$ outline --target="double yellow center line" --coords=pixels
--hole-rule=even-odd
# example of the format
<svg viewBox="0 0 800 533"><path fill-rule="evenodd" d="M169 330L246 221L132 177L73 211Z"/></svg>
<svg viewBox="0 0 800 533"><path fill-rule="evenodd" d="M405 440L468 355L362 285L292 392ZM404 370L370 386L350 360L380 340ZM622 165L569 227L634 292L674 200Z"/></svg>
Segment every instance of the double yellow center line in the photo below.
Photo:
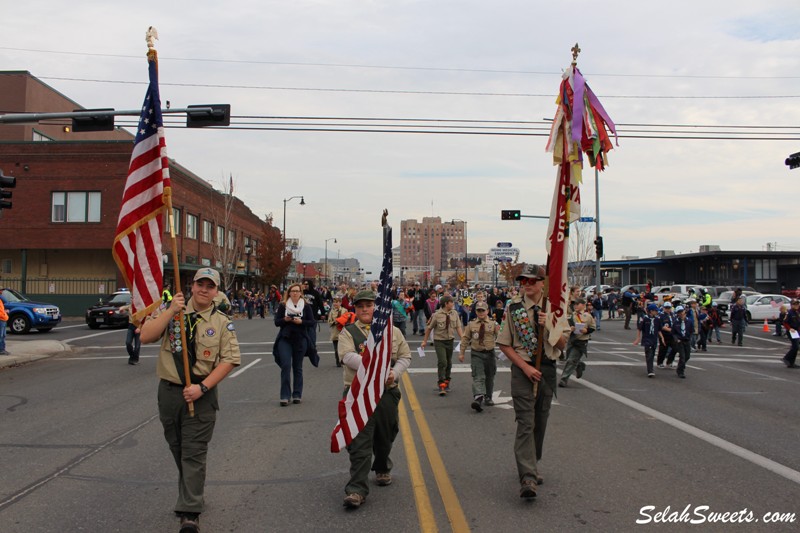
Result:
<svg viewBox="0 0 800 533"><path fill-rule="evenodd" d="M403 388L412 412L444 505L452 530L458 533L470 531L468 523L427 422L408 374L404 374L402 378ZM424 478L418 454L411 431L411 427L404 402L400 401L399 410L399 424L408 461L409 470L420 524L420 530L424 533L432 533L438 531L433 512L430 498Z"/></svg>

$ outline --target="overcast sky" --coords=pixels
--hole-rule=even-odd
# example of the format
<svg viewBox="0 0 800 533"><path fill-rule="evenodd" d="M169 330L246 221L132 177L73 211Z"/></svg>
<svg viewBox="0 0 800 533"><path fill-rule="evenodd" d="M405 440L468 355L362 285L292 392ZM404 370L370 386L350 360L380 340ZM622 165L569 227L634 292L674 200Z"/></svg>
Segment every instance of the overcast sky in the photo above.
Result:
<svg viewBox="0 0 800 533"><path fill-rule="evenodd" d="M607 259L654 256L656 250L695 251L703 244L719 244L723 250L759 250L776 241L779 250L800 250L796 210L800 172L783 166L786 156L800 149L800 5L796 0L635 2L627 1L586 2L401 0L184 1L144 2L31 0L4 4L0 70L27 70L86 108L139 108L147 81L145 32L150 25L157 27L162 101L181 108L191 104L231 103L233 116L387 118L385 129L398 129L402 119L541 122L554 116L561 71L571 62L570 47L580 43L578 66L622 133L600 182L600 212ZM329 254L380 253L379 215L385 206L399 234L400 220L431 215L468 221L469 252L484 252L501 240L521 248L522 260L544 262L545 220L500 221L500 209L520 209L528 215L548 215L556 174L542 136L313 132L253 130L209 130L167 129L169 156L218 187L232 173L237 195L260 216L271 212L281 226L285 198L304 194L307 206L293 200L287 204L287 236L300 238L304 246L322 248L329 237ZM768 132L795 140L703 140L630 138L646 129L635 124L661 125L659 136L686 136L686 130L665 125L785 127L780 129L744 129L750 137ZM594 215L594 172L586 167L582 192L585 214ZM732 128L693 128L718 135ZM453 125L494 126L498 124L449 122Z"/></svg>

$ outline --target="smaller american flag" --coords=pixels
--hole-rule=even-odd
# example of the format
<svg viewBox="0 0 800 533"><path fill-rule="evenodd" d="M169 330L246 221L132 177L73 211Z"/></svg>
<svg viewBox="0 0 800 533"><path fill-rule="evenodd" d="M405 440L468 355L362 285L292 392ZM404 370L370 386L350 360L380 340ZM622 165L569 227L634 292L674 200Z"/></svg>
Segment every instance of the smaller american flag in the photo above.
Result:
<svg viewBox="0 0 800 533"><path fill-rule="evenodd" d="M337 453L350 444L367 423L382 397L391 367L392 347L392 300L391 296L392 276L392 233L390 225L383 225L383 259L375 311L370 327L368 339L362 353L362 361L345 399L340 400L338 407L339 420L331 436L331 452Z"/></svg>
<svg viewBox="0 0 800 533"><path fill-rule="evenodd" d="M154 55L149 61L149 83L141 113L121 205L112 254L132 295L131 316L137 324L160 304L163 281L162 240L164 221L165 201L171 193L171 187L158 84L157 61Z"/></svg>

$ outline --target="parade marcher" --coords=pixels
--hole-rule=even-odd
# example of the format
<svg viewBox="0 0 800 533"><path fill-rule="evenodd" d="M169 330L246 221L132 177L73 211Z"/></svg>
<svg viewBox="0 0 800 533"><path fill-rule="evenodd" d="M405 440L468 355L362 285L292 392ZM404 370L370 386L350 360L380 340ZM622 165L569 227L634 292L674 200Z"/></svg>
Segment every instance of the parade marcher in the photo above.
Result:
<svg viewBox="0 0 800 533"><path fill-rule="evenodd" d="M799 368L796 364L796 359L800 342L797 335L800 330L800 300L794 298L791 302L791 307L786 316L785 326L791 342L791 346L789 350L782 359L783 363L789 368Z"/></svg>
<svg viewBox="0 0 800 533"><path fill-rule="evenodd" d="M700 317L700 307L696 299L691 299L687 305L687 316L693 324L693 331L690 342L692 350L696 350L701 328L700 327L701 318Z"/></svg>
<svg viewBox="0 0 800 533"><path fill-rule="evenodd" d="M788 309L786 305L782 304L779 309L778 319L775 322L775 331L772 335L779 337L783 336L782 327L783 329L783 324L786 320L788 313Z"/></svg>
<svg viewBox="0 0 800 533"><path fill-rule="evenodd" d="M686 316L685 308L679 304L675 310L677 316L673 329L676 351L678 355L677 375L681 378L685 378L685 373L686 365L690 358L691 352L691 339L693 332L693 323L691 319Z"/></svg>
<svg viewBox="0 0 800 533"><path fill-rule="evenodd" d="M675 316L672 312L673 306L671 302L665 302L662 307L662 312L659 316L659 320L661 327L659 338L659 345L657 357L657 366L660 368L665 368L665 359L670 367L672 365L675 354L675 339L673 331L675 320Z"/></svg>
<svg viewBox="0 0 800 533"><path fill-rule="evenodd" d="M6 351L6 341L7 321L9 317L6 310L2 299L0 299L0 355L9 355L9 352ZM2 290L0 288L0 294L2 294Z"/></svg>
<svg viewBox="0 0 800 533"><path fill-rule="evenodd" d="M495 303L495 305L492 311L492 317L498 324L502 324L504 316L505 309L504 308L504 303L502 299L498 298Z"/></svg>
<svg viewBox="0 0 800 533"><path fill-rule="evenodd" d="M699 335L697 337L697 347L700 351L707 352L707 343L708 337L711 332L712 324L709 314L709 308L702 307L698 312Z"/></svg>
<svg viewBox="0 0 800 533"><path fill-rule="evenodd" d="M404 290L400 289L392 301L392 316L393 324L402 332L405 337L406 334L406 324L408 320L407 302L406 302Z"/></svg>
<svg viewBox="0 0 800 533"><path fill-rule="evenodd" d="M331 331L331 340L333 344L336 366L341 367L342 365L338 353L338 339L343 326L337 322L339 319L349 313L341 304L342 296L338 294L333 296L332 307L328 316L328 321Z"/></svg>
<svg viewBox="0 0 800 533"><path fill-rule="evenodd" d="M634 304L637 297L636 291L630 288L622 293L621 303L623 308L625 318L624 329L630 329L630 322Z"/></svg>
<svg viewBox="0 0 800 533"><path fill-rule="evenodd" d="M425 324L427 324L433 314L439 306L439 299L435 289L428 290L428 297L425 302L425 307L424 305L423 311L425 318ZM425 334L425 329L423 328L424 342L429 338Z"/></svg>
<svg viewBox="0 0 800 533"><path fill-rule="evenodd" d="M717 303L712 301L711 307L709 311L709 319L711 324L711 328L706 338L711 339L711 333L714 332L716 339L717 343L721 345L721 337L720 330L723 324L722 319L719 313Z"/></svg>
<svg viewBox="0 0 800 533"><path fill-rule="evenodd" d="M438 381L438 388L440 396L445 396L450 390L452 359L454 348L454 338L463 338L463 332L459 315L454 309L455 303L452 296L446 295L440 298L440 308L433 313L426 326L421 346L424 350L429 333L433 331L434 346L437 357Z"/></svg>
<svg viewBox="0 0 800 533"><path fill-rule="evenodd" d="M315 289L313 280L309 279L305 279L302 283L303 297L306 303L311 306L312 315L315 321L314 326L310 328L308 332L312 343L316 346L317 338L317 329L316 321L325 320L326 318L323 299L319 292Z"/></svg>
<svg viewBox="0 0 800 533"><path fill-rule="evenodd" d="M548 332L550 325L546 318L546 309L542 309L545 272L543 268L536 265L527 265L516 279L522 286L522 295L515 297L509 302L497 341L499 348L512 363L511 372L511 392L517 425L514 448L520 486L519 497L524 498L536 497L536 486L542 482L537 463L542 457L543 445L550 408L556 385L556 362L567 341L562 335L554 346L550 344ZM542 342L541 370L535 367L537 342ZM539 325L544 325L545 339L539 339ZM534 390L534 382L538 382L536 396Z"/></svg>
<svg viewBox="0 0 800 533"><path fill-rule="evenodd" d="M214 430L219 402L217 385L241 362L240 350L233 324L225 314L218 312L213 301L218 292L220 277L216 270L204 267L196 272L191 288L192 298L186 303L182 293L175 294L170 305L165 304L141 325L141 339L144 344L162 339L157 365L157 374L160 379L158 394L158 409L165 436L179 471L178 499L174 510L181 521L181 533L199 532L199 515L204 511L204 492L208 446ZM186 330L187 352L191 368L191 382L186 384L180 333L182 327ZM178 324L176 318L185 305L184 324ZM193 402L194 416L189 416L188 402Z"/></svg>
<svg viewBox="0 0 800 533"><path fill-rule="evenodd" d="M639 321L637 337L633 344L637 346L640 342L644 349L646 364L646 370L648 378L655 378L654 367L654 360L656 348L659 344L659 339L661 328L660 318L658 316L658 306L654 303L649 303L646 308L646 315Z"/></svg>
<svg viewBox="0 0 800 533"><path fill-rule="evenodd" d="M738 346L742 346L743 340L743 335L747 325L747 319L744 296L740 296L731 307L730 312L730 320L732 336L731 344L736 344L738 339Z"/></svg>
<svg viewBox="0 0 800 533"><path fill-rule="evenodd" d="M594 319L595 323L595 330L600 332L601 328L602 306L602 300L601 295L595 294L591 300L592 308L591 313Z"/></svg>
<svg viewBox="0 0 800 533"><path fill-rule="evenodd" d="M421 287L420 282L415 282L413 290L412 305L413 305L412 320L413 335L420 334L424 331L426 321L424 312L426 293Z"/></svg>
<svg viewBox="0 0 800 533"><path fill-rule="evenodd" d="M402 397L398 385L400 378L410 365L411 359L409 346L397 327L392 328L392 366L385 384L385 390L375 410L364 427L347 447L350 459L350 479L345 488L344 505L349 508L357 508L363 504L369 492L368 477L370 470L375 471L377 486L386 486L392 483L391 471L393 466L390 455L394 440L399 430L398 406ZM344 368L343 375L345 387L343 397L347 396L348 390L361 364L362 350L367 341L375 309L376 294L371 291L360 291L354 298L357 319L355 323L345 326L339 337L339 347L341 351Z"/></svg>
<svg viewBox="0 0 800 533"><path fill-rule="evenodd" d="M473 399L471 407L479 413L483 410L482 405L493 406L493 386L497 368L494 348L499 326L489 315L488 311L489 307L487 301L478 301L475 306L476 318L470 321L465 328L461 340L461 348L458 360L463 363L467 346L471 351L471 360L472 388Z"/></svg>
<svg viewBox="0 0 800 533"><path fill-rule="evenodd" d="M575 371L576 378L580 379L585 369L585 362L582 360L587 357L588 342L591 338L591 334L595 329L595 321L593 315L586 311L586 300L582 298L578 298L574 303L572 316L569 319L570 328L571 333L567 342L566 357L566 361L561 378L558 384L559 387L567 387L569 378Z"/></svg>
<svg viewBox="0 0 800 533"><path fill-rule="evenodd" d="M618 295L615 289L611 289L607 296L608 310L608 319L612 319L616 318Z"/></svg>
<svg viewBox="0 0 800 533"><path fill-rule="evenodd" d="M290 400L296 404L301 403L303 390L303 362L308 351L314 347L314 343L309 335L310 330L316 331L316 322L312 308L303 298L301 284L295 283L287 288L285 299L275 314L274 323L280 329L273 345L273 353L276 362L281 369L280 406L288 406ZM292 377L294 386L292 389Z"/></svg>
<svg viewBox="0 0 800 533"><path fill-rule="evenodd" d="M128 314L129 321L127 327L126 343L125 341L126 350L129 356L128 365L138 365L141 345L140 334L140 329L131 319L130 313L131 313L132 306L130 304L120 307L120 313L124 312Z"/></svg>

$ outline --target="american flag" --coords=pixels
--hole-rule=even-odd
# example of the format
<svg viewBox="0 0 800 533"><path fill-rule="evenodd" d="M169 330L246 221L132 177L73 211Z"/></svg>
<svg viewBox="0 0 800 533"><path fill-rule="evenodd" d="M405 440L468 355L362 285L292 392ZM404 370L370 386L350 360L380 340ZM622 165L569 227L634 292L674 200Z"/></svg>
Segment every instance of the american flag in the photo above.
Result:
<svg viewBox="0 0 800 533"><path fill-rule="evenodd" d="M132 295L131 317L137 324L160 304L163 279L162 240L166 200L171 193L171 189L158 84L157 62L154 55L149 61L149 86L145 96L126 181L112 252L114 258Z"/></svg>
<svg viewBox="0 0 800 533"><path fill-rule="evenodd" d="M392 344L391 292L392 280L392 234L390 225L383 225L383 259L375 311L372 320L367 341L362 353L362 361L345 399L340 400L338 407L339 420L331 435L331 452L337 453L350 444L367 423L377 406L384 392L385 382L391 368Z"/></svg>

